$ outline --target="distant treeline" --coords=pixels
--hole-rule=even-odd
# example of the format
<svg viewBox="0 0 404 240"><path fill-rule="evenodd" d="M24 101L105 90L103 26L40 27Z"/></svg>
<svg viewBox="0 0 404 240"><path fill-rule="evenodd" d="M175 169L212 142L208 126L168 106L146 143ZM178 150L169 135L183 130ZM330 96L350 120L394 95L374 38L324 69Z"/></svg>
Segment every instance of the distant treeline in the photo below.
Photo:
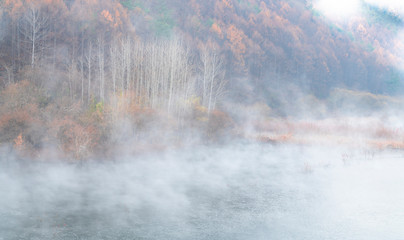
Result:
<svg viewBox="0 0 404 240"><path fill-rule="evenodd" d="M69 71L77 71L85 77L91 77L87 84L80 84L82 93L74 94L83 99L88 98L92 95L102 98L107 97L104 92L109 86L105 86L114 73L99 73L97 77L86 70L86 74L82 74L83 70L89 67L88 56L91 47L91 58L98 60L97 68L103 67L109 69L111 51L110 46L126 39L149 44L157 39L181 38L189 53L195 69L201 69L195 62L204 48L214 49L223 59L223 67L230 86L246 80L253 88L248 94L252 96L264 96L268 93L267 89L279 88L287 84L292 84L319 97L326 97L333 88L340 87L386 94L396 94L401 86L402 75L393 67L394 51L390 40L395 36L400 19L390 13L368 5L364 6L368 19L357 19L343 27L326 21L313 8L309 0L287 0L208 0L204 1L190 0L123 0L119 1L107 0L102 1L74 0L5 0L1 3L0 48L0 77L3 86L9 82L22 80L21 70L28 66L32 69L46 66L65 74ZM90 84L98 78L101 86ZM69 91L71 95L77 90L77 86ZM100 60L101 55L105 56L104 63ZM134 88L137 79L132 79ZM91 69L96 69L96 65L91 65Z"/></svg>
<svg viewBox="0 0 404 240"><path fill-rule="evenodd" d="M225 90L225 67L223 57L213 43L209 42L194 50L183 38L174 36L158 37L149 37L147 41L138 37L135 31L128 31L131 27L127 11L119 2L91 3L87 1L64 2L60 1L6 1L3 5L2 18L4 22L0 63L3 71L1 78L3 87L22 80L29 80L45 90L53 98L67 97L72 101L80 99L83 103L100 102L115 100L117 95L126 97L140 106L156 109L162 109L175 114L181 114L189 108L191 100L196 98L210 113L215 107L217 102L222 96ZM98 12L93 8L99 8Z"/></svg>

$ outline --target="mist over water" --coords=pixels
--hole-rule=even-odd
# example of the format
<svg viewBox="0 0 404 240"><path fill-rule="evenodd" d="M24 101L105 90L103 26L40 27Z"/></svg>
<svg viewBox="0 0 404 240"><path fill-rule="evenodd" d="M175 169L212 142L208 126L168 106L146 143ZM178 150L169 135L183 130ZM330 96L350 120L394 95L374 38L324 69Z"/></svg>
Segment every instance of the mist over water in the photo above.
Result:
<svg viewBox="0 0 404 240"><path fill-rule="evenodd" d="M366 151L319 147L304 147L289 145L278 146L240 143L220 147L206 146L193 149L174 150L140 157L126 157L114 162L73 164L57 162L37 163L18 161L2 150L0 166L0 239L402 239L404 235L404 213L401 208L404 204L403 176L404 158L402 152L390 152L378 153Z"/></svg>
<svg viewBox="0 0 404 240"><path fill-rule="evenodd" d="M235 240L328 240L404 240L404 125L403 121L404 57L404 3L394 0L194 1L172 0L34 1L0 0L0 240L116 239Z"/></svg>

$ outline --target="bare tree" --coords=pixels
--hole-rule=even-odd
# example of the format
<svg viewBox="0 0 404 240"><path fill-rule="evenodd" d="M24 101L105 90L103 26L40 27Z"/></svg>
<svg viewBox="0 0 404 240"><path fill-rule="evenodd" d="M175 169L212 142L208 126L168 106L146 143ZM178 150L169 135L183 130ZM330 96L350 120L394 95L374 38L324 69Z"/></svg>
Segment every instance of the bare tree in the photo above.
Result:
<svg viewBox="0 0 404 240"><path fill-rule="evenodd" d="M199 88L202 100L202 105L208 108L208 115L216 106L217 102L224 93L226 81L224 80L225 74L224 61L222 57L218 53L215 48L210 48L206 46L200 51L200 59L202 63L202 67L201 71L202 75L199 84Z"/></svg>
<svg viewBox="0 0 404 240"><path fill-rule="evenodd" d="M77 84L77 80L79 79L79 75L80 75L78 71L77 66L78 65L75 58L72 58L70 62L68 63L67 67L68 81L69 93L71 100L74 100L74 98L78 89Z"/></svg>
<svg viewBox="0 0 404 240"><path fill-rule="evenodd" d="M190 56L189 52L180 39L175 38L170 40L161 40L146 43L144 47L144 53L142 56L143 63L141 64L144 78L144 80L140 81L141 91L146 93L146 105L152 108L158 108L165 109L166 111L175 115L181 115L186 109L187 98L190 97L190 90L194 88L194 85L192 81L192 68L189 60Z"/></svg>
<svg viewBox="0 0 404 240"><path fill-rule="evenodd" d="M84 38L82 38L81 51L80 57L79 60L80 66L80 70L81 88L81 101L83 104L84 100Z"/></svg>
<svg viewBox="0 0 404 240"><path fill-rule="evenodd" d="M31 68L34 68L36 59L36 56L41 44L43 44L44 41L49 32L49 26L48 17L45 13L41 11L40 7L35 2L31 2L26 6L28 6L25 13L22 17L21 21L22 27L20 31L24 37L28 42L29 47L31 55Z"/></svg>
<svg viewBox="0 0 404 240"><path fill-rule="evenodd" d="M104 45L104 41L102 37L99 37L97 40L98 50L97 54L98 66L99 87L99 97L103 102L105 98L105 56Z"/></svg>
<svg viewBox="0 0 404 240"><path fill-rule="evenodd" d="M202 99L202 104L208 109L209 113L215 108L217 102L223 94L225 85L224 76L224 66L223 59L214 49L206 48L200 53L201 61L201 80L196 84L195 79L195 68L190 51L181 39L175 38L168 40L157 40L145 42L128 38L116 39L106 46L102 39L98 39L96 46L90 41L83 50L82 58L78 67L81 71L82 82L80 87L84 88L83 79L87 76L88 84L88 102L95 88L99 93L100 100L104 100L105 94L112 93L114 97L118 92L127 96L129 102L136 101L140 106L164 110L180 118L189 110L191 104L189 100L196 92L196 86L199 86L199 93ZM98 85L92 88L93 81L92 76L96 72ZM83 88L81 90L83 99Z"/></svg>
<svg viewBox="0 0 404 240"><path fill-rule="evenodd" d="M93 54L93 48L92 43L90 40L87 47L87 51L84 57L85 59L86 64L87 68L87 79L88 83L87 88L88 86L87 97L87 102L89 103L91 99L91 85L92 77L91 79L92 74L92 70Z"/></svg>
<svg viewBox="0 0 404 240"><path fill-rule="evenodd" d="M117 75L119 67L118 65L119 63L119 47L117 42L116 40L111 44L110 49L110 67L112 83L112 87L113 95L116 96L116 91Z"/></svg>
<svg viewBox="0 0 404 240"><path fill-rule="evenodd" d="M5 86L10 84L14 83L14 75L12 66L10 66L2 61L0 61L0 66L3 67L6 73L7 77L7 82L4 81L4 84Z"/></svg>

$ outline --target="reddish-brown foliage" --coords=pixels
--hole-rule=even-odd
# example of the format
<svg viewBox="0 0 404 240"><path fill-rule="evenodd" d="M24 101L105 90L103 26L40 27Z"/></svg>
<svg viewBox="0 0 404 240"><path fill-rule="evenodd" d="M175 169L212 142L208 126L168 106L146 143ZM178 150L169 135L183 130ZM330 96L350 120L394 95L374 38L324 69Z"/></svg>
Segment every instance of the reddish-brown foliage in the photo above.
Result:
<svg viewBox="0 0 404 240"><path fill-rule="evenodd" d="M67 118L59 120L55 120L52 125L53 125L54 133L56 133L56 137L59 142L59 146L66 154L71 156L78 160L84 159L90 157L93 149L97 143L96 141L97 131L94 126L83 126L72 120Z"/></svg>

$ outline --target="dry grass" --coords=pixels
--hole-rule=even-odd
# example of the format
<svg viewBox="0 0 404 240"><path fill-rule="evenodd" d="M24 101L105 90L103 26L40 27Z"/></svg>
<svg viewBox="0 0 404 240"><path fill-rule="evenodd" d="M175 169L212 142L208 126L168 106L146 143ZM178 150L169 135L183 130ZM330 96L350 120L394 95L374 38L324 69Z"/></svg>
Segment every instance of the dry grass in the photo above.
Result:
<svg viewBox="0 0 404 240"><path fill-rule="evenodd" d="M389 126L387 122L385 123L380 119L372 117L367 118L354 118L334 119L312 120L302 120L272 119L265 121L260 121L253 126L258 134L253 138L260 142L275 144L289 143L307 145L334 145L363 146L378 149L404 149L404 132L402 128L395 126Z"/></svg>

